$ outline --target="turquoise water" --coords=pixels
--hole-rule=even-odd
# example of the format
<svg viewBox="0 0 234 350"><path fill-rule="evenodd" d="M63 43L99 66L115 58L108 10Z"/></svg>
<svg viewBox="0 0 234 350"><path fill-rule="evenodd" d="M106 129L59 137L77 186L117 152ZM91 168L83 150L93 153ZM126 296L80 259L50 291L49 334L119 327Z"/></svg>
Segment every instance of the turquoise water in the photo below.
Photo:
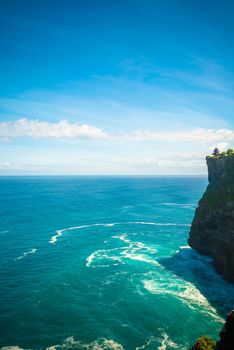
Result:
<svg viewBox="0 0 234 350"><path fill-rule="evenodd" d="M234 307L234 287L222 279L213 269L211 260L198 254L187 246L189 228L197 203L207 184L206 178L196 177L40 177L5 178L0 178L0 211L1 215L0 238L0 279L0 346L17 345L21 347L37 349L52 346L59 348L136 350L145 349L187 349L197 337L206 334L217 338L225 313Z"/></svg>

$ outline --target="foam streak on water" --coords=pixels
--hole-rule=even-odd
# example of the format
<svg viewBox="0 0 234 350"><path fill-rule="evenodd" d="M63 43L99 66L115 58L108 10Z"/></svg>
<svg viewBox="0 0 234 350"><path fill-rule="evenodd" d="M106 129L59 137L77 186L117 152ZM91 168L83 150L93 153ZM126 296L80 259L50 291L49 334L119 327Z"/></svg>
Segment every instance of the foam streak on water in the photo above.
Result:
<svg viewBox="0 0 234 350"><path fill-rule="evenodd" d="M98 223L87 225L75 226L67 228L56 230L56 234L50 238L49 243L53 244L57 242L58 238L63 235L63 233L67 231L76 230L94 227L96 226L107 227L112 227L118 225L145 225L164 226L171 226L184 227L188 227L191 225L187 224L168 223L148 222L140 221L137 221L133 222L129 222L109 223Z"/></svg>
<svg viewBox="0 0 234 350"><path fill-rule="evenodd" d="M0 203L1 207L0 284L0 346L17 345L23 349L76 350L188 350L198 336L205 334L217 338L226 312L234 307L234 286L224 281L214 270L211 259L200 255L187 245L190 224L193 218L194 209L206 186L206 180L198 178L100 178L38 178L0 179Z"/></svg>
<svg viewBox="0 0 234 350"><path fill-rule="evenodd" d="M30 254L35 254L33 253L37 252L38 249L35 248L31 249L29 251L22 253L24 254L16 258L16 260L20 260L24 258Z"/></svg>

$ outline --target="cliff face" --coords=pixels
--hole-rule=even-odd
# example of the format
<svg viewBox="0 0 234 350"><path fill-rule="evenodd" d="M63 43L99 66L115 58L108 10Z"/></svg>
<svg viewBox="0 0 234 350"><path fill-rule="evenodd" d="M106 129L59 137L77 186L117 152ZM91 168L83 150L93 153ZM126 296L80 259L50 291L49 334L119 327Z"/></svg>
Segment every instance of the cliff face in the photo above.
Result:
<svg viewBox="0 0 234 350"><path fill-rule="evenodd" d="M221 274L227 279L234 282L234 154L230 154L224 157L207 157L208 174L209 184L199 203L191 226L189 239L188 242L191 247L197 250L201 253L213 257L215 265Z"/></svg>

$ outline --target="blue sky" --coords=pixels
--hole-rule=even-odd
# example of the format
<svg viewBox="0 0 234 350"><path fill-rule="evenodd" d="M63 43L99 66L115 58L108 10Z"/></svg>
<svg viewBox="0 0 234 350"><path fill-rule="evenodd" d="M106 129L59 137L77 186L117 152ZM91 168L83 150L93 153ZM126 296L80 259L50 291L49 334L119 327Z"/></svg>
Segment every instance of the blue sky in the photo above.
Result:
<svg viewBox="0 0 234 350"><path fill-rule="evenodd" d="M205 156L216 145L223 149L234 145L234 82L234 48L233 44L234 28L233 14L234 6L232 1L209 1L105 0L48 1L1 0L0 5L0 71L0 175L25 175L58 174L65 175L104 174L119 175L206 174Z"/></svg>

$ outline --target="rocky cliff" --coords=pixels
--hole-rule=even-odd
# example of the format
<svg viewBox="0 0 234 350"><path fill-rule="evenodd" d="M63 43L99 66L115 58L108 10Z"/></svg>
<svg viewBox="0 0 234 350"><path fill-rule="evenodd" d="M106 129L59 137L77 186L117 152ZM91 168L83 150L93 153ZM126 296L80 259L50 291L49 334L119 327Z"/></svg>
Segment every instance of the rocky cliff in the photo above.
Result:
<svg viewBox="0 0 234 350"><path fill-rule="evenodd" d="M201 253L213 257L215 265L221 274L227 279L234 282L234 154L227 154L223 156L223 155L207 157L208 175L209 184L199 203L192 223L188 242L191 247L197 250Z"/></svg>

